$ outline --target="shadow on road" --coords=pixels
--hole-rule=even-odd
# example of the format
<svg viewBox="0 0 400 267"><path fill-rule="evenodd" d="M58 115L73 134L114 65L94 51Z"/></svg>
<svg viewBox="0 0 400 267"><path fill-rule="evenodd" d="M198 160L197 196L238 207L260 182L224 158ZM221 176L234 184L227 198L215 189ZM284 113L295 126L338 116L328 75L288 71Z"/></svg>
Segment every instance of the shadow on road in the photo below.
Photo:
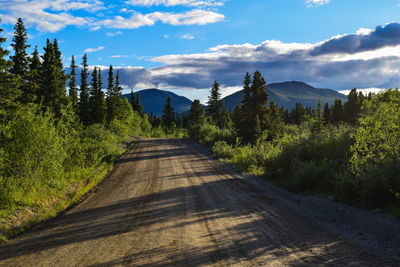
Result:
<svg viewBox="0 0 400 267"><path fill-rule="evenodd" d="M128 199L105 206L76 212L72 211L52 220L10 243L3 244L0 248L0 260L40 252L49 249L144 229L152 225L160 225L157 231L166 231L164 222L175 221L182 215L182 223L171 227L182 227L186 224L206 223L212 221L216 222L220 219L234 219L259 213L263 217L252 220L229 229L229 233L235 237L234 243L216 239L212 247L195 247L182 258L182 251L173 246L164 247L133 253L117 259L93 266L108 266L126 264L141 266L139 262L150 255L167 254L169 258L176 258L174 265L188 265L195 266L212 264L221 260L233 257L238 262L242 259L253 259L267 253L273 258L281 258L296 254L289 265L327 264L332 265L346 263L350 265L362 264L359 259L367 259L368 255L361 252L355 255L353 250L346 255L343 251L344 242L324 233L301 216L288 211L273 199L269 198L253 185L240 178L229 178L186 187L181 187ZM193 151L173 140L144 140L139 142L140 153L129 152L120 162L121 166L130 162L173 157L181 157L181 161L210 160L205 154L203 159ZM181 173L159 177L159 179L193 179L193 177L205 177L223 174L224 169L212 167L208 168L193 168L188 177L187 173ZM154 266L171 266L161 261L150 264ZM311 258L307 256L312 251L321 251ZM173 146L172 150L161 150L165 145ZM187 205L188 201L194 205ZM304 251L304 258L300 257Z"/></svg>

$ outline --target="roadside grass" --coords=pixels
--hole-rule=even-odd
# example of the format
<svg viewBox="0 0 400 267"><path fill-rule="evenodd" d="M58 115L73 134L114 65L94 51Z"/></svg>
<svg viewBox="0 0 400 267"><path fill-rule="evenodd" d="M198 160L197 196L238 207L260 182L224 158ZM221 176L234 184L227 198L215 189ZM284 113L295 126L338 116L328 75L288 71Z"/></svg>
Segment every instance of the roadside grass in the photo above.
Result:
<svg viewBox="0 0 400 267"><path fill-rule="evenodd" d="M286 125L281 136L272 141L266 141L261 138L254 144L243 144L238 140L234 138L234 131L221 130L211 125L204 125L191 129L190 134L191 139L210 148L214 156L226 163L236 166L239 170L256 175L294 193L325 198L330 197L335 201L347 203L351 205L372 210L381 210L400 219L400 205L399 182L398 161L383 163L380 168L370 168L368 172L357 173L352 171L352 164L350 160L353 154L351 150L355 143L354 134L357 128L345 125L325 129L317 133L312 133L312 125L303 124L301 125Z"/></svg>
<svg viewBox="0 0 400 267"><path fill-rule="evenodd" d="M119 153L113 156L112 160L104 161L99 164L95 167L88 168L84 168L68 174L66 178L62 180L58 180L56 187L47 187L40 190L36 189L32 190L27 193L17 189L12 192L16 203L5 208L0 209L0 242L5 242L10 238L23 232L44 221L57 216L68 208L78 203L95 187L105 179L113 168L116 161L122 154L135 145L136 141L130 137L123 142L119 149Z"/></svg>

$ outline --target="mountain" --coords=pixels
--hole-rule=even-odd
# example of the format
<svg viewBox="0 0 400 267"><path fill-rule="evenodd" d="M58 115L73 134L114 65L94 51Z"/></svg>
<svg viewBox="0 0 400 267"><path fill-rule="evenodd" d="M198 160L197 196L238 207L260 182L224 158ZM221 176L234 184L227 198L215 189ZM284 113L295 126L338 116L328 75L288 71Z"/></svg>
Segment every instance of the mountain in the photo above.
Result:
<svg viewBox="0 0 400 267"><path fill-rule="evenodd" d="M332 105L335 99L341 99L343 102L347 100L346 96L337 92L337 91L330 89L315 88L303 82L292 81L290 82L285 82L268 84L266 87L266 90L269 96L269 101L273 100L279 106L284 106L285 108L292 109L295 105L296 102L301 102L305 106L310 106L314 108L316 107L318 102L318 98L320 98L322 106L327 102ZM233 111L237 104L238 104L242 101L243 91L242 90L223 98L223 100L227 109L231 109Z"/></svg>
<svg viewBox="0 0 400 267"><path fill-rule="evenodd" d="M166 103L168 96L170 96L172 101L172 105L175 111L181 113L188 111L191 107L192 101L187 98L168 91L166 91L155 89L145 89L135 93L135 98L139 92L140 96L140 101L144 108L144 110L149 116L152 111L153 115L162 116L162 112ZM130 94L124 94L123 96L127 98L130 102Z"/></svg>

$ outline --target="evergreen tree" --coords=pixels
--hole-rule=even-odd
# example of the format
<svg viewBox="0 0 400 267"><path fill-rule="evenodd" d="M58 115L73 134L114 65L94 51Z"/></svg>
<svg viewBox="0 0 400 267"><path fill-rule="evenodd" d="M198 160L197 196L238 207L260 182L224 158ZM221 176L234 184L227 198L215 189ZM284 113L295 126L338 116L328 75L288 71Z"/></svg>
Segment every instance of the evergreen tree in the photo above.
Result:
<svg viewBox="0 0 400 267"><path fill-rule="evenodd" d="M234 114L234 118L235 126L239 136L243 139L244 142L250 142L254 143L263 130L270 126L272 121L268 116L268 110L267 106L268 99L268 95L265 89L266 87L266 82L259 71L255 71L250 85L251 76L247 73L246 74L243 82L244 88L244 96L240 107L236 108Z"/></svg>
<svg viewBox="0 0 400 267"><path fill-rule="evenodd" d="M18 18L17 22L14 27L14 36L11 45L14 51L14 55L9 57L13 63L11 70L10 70L12 74L17 75L21 78L21 84L20 90L21 88L22 93L19 99L21 103L28 103L34 101L34 94L30 91L30 87L27 85L29 62L29 60L26 49L30 47L27 43L27 32L23 22L21 18Z"/></svg>
<svg viewBox="0 0 400 267"><path fill-rule="evenodd" d="M340 99L336 99L333 106L332 105L331 112L331 123L336 124L336 125L341 121L343 121L343 110L342 103Z"/></svg>
<svg viewBox="0 0 400 267"><path fill-rule="evenodd" d="M104 123L106 118L106 104L103 91L102 92L101 70L96 67L95 67L92 73L92 79L91 84L89 101L90 107L90 121L92 124L99 123Z"/></svg>
<svg viewBox="0 0 400 267"><path fill-rule="evenodd" d="M135 109L134 110L138 112L141 116L144 114L144 109L140 101L140 95L139 91L136 95Z"/></svg>
<svg viewBox="0 0 400 267"><path fill-rule="evenodd" d="M175 115L174 110L172 106L172 101L170 97L171 96L168 96L163 112L162 121L163 125L168 128L172 128L174 124L175 120Z"/></svg>
<svg viewBox="0 0 400 267"><path fill-rule="evenodd" d="M314 133L319 133L321 130L323 126L322 110L320 98L318 98L318 102L317 107L315 111L315 120L313 124L312 131Z"/></svg>
<svg viewBox="0 0 400 267"><path fill-rule="evenodd" d="M300 102L296 102L295 106L292 110L289 115L290 121L291 123L299 125L299 124L305 120L306 113L306 109L304 107Z"/></svg>
<svg viewBox="0 0 400 267"><path fill-rule="evenodd" d="M78 107L79 109L78 100L78 89L76 81L76 67L74 55L72 55L71 63L70 67L69 82L69 95L70 101L75 112L78 113Z"/></svg>
<svg viewBox="0 0 400 267"><path fill-rule="evenodd" d="M194 100L191 106L189 113L188 122L190 127L192 127L196 125L202 124L204 123L205 113L204 109L200 103L201 102L197 99L195 100Z"/></svg>
<svg viewBox="0 0 400 267"><path fill-rule="evenodd" d="M41 78L40 74L41 68L41 64L37 47L35 45L34 51L29 61L29 69L27 77L27 82L22 99L26 101L25 103L33 102L37 100L39 96L39 92L41 83Z"/></svg>
<svg viewBox="0 0 400 267"><path fill-rule="evenodd" d="M8 112L16 107L15 101L21 94L19 87L21 80L18 76L10 73L10 69L13 63L9 61L5 58L9 52L1 47L1 46L6 40L6 38L0 36L0 114L1 116L6 115L11 113ZM4 31L0 28L0 34ZM0 21L1 24L1 18Z"/></svg>
<svg viewBox="0 0 400 267"><path fill-rule="evenodd" d="M358 93L357 95L357 91L354 87L350 92L347 98L347 102L343 104L343 117L344 121L353 125L355 125L358 119L361 108L362 102L364 98L363 97L361 93L361 98Z"/></svg>
<svg viewBox="0 0 400 267"><path fill-rule="evenodd" d="M56 39L52 44L48 38L46 44L44 48L44 54L42 57L41 73L42 81L40 93L40 98L42 102L44 108L47 108L54 112L57 118L61 116L61 108L67 104L66 93L66 77L62 68L61 57L61 55L57 47L57 43Z"/></svg>
<svg viewBox="0 0 400 267"><path fill-rule="evenodd" d="M228 121L227 115L228 115L225 107L222 100L220 99L221 95L220 92L219 83L215 80L211 90L211 94L207 103L208 104L207 113L208 116L212 124L213 124L219 127L219 128L223 128L227 127Z"/></svg>
<svg viewBox="0 0 400 267"><path fill-rule="evenodd" d="M114 78L113 69L112 65L110 65L108 75L107 99L107 119L109 122L115 119L119 119L121 117L122 107L122 86L121 88L120 83L119 78L120 80L119 69L117 72L115 79L115 84L114 82Z"/></svg>
<svg viewBox="0 0 400 267"><path fill-rule="evenodd" d="M327 102L324 107L323 116L324 121L326 124L330 123L331 117L331 111L329 107L329 105Z"/></svg>
<svg viewBox="0 0 400 267"><path fill-rule="evenodd" d="M22 78L25 79L27 75L28 68L28 64L29 60L27 54L26 49L30 47L30 46L26 44L28 36L26 29L23 22L21 18L18 18L17 22L14 27L14 36L11 45L14 51L14 55L10 57L13 63L13 65L11 69L11 73L18 75Z"/></svg>
<svg viewBox="0 0 400 267"><path fill-rule="evenodd" d="M247 107L250 101L251 95L252 97L251 84L251 75L247 72L244 78L243 85L243 100L240 102L246 107Z"/></svg>
<svg viewBox="0 0 400 267"><path fill-rule="evenodd" d="M267 140L270 141L281 135L282 131L283 131L283 127L282 110L276 105L274 101L271 101L268 107L267 125L266 128L268 132ZM257 135L261 134L262 131L257 129Z"/></svg>
<svg viewBox="0 0 400 267"><path fill-rule="evenodd" d="M132 108L135 112L136 99L135 101L135 95L133 91L133 89L131 89L130 98L130 103L132 107ZM152 119L152 116L149 118Z"/></svg>
<svg viewBox="0 0 400 267"><path fill-rule="evenodd" d="M88 125L90 121L90 111L89 96L88 75L88 70L87 57L86 53L85 53L82 60L81 79L80 91L79 108L79 115L80 119L84 125Z"/></svg>

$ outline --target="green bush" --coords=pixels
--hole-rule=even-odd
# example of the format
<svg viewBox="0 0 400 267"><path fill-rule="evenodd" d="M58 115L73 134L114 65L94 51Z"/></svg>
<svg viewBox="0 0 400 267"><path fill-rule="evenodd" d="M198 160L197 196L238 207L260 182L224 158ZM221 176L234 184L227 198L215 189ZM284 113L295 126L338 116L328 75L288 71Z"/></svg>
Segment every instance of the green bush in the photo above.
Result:
<svg viewBox="0 0 400 267"><path fill-rule="evenodd" d="M234 149L224 141L217 141L212 148L213 155L218 158L231 158L234 154Z"/></svg>

